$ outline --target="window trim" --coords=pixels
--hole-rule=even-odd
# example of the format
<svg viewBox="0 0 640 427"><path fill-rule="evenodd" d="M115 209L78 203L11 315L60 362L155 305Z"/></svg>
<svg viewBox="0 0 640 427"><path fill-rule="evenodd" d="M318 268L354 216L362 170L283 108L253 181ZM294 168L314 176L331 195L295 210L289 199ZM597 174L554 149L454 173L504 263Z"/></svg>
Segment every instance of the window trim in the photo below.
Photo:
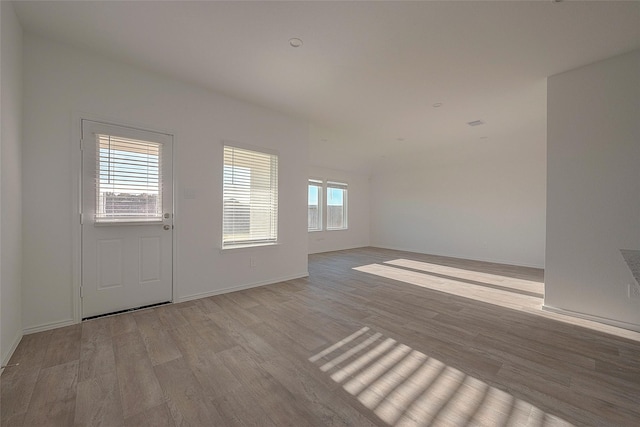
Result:
<svg viewBox="0 0 640 427"><path fill-rule="evenodd" d="M313 183L318 184L318 187L322 189L321 200L319 200L321 214L320 225L320 229L308 229L308 233L327 231L341 231L348 230L348 183L343 181L337 181L328 179L316 178L312 177L307 179L308 187ZM331 228L327 226L328 212L328 191L330 188L334 188L343 190L343 220L344 226L337 228ZM307 198L308 196L308 189L307 191Z"/></svg>
<svg viewBox="0 0 640 427"><path fill-rule="evenodd" d="M343 190L343 203L342 207L343 215L343 227L329 227L327 222L325 222L325 229L328 231L335 231L348 230L348 184L343 182L334 181L326 180L325 187L326 201L325 203L327 214L326 216L328 221L328 211L329 207L328 202L328 193L331 188Z"/></svg>
<svg viewBox="0 0 640 427"><path fill-rule="evenodd" d="M253 146L232 141L222 140L222 184L222 212L221 251L275 246L279 244L279 226L280 216L278 215L279 209L279 164L280 164L278 151L262 147ZM225 241L225 214L224 210L225 188L225 152L227 147L233 149L247 151L271 157L270 162L270 168L275 168L275 171L271 170L272 178L275 173L275 186L271 183L270 191L275 194L275 208L272 207L271 213L275 215L275 219L271 218L270 221L275 230L273 238L246 240ZM275 166L273 164L274 157L275 159Z"/></svg>
<svg viewBox="0 0 640 427"><path fill-rule="evenodd" d="M309 178L308 180L307 195L308 197L308 192L309 186L315 185L318 189L318 228L314 229L308 228L308 232L317 232L324 231L324 183L323 179Z"/></svg>

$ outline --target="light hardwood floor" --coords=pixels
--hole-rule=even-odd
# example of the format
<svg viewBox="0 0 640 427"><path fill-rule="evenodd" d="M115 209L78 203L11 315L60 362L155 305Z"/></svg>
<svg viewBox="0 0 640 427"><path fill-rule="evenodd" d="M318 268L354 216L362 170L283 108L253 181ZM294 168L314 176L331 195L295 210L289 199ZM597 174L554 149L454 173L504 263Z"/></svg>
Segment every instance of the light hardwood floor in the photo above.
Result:
<svg viewBox="0 0 640 427"><path fill-rule="evenodd" d="M539 270L370 248L310 255L310 277L204 299L88 321L78 325L25 336L10 362L20 366L6 368L1 377L1 426L107 426L209 426L440 425L533 426L562 425L640 426L640 342L633 333L614 334L587 328L588 323L566 323L561 316L540 312L543 273Z"/></svg>

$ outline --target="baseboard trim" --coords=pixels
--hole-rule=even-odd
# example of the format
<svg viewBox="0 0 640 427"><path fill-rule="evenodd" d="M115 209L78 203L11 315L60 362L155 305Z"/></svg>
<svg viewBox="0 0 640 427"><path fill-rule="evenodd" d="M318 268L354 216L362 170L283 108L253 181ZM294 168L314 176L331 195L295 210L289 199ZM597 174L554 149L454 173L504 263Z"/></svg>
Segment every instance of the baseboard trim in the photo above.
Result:
<svg viewBox="0 0 640 427"><path fill-rule="evenodd" d="M217 289L212 291L189 295L177 298L174 303L184 302L207 297L231 292L253 288L277 283L302 278L310 276L307 270L306 272L278 278L270 280L257 282L221 289ZM23 335L28 335L30 334L73 325L77 323L73 318L61 321L48 323L30 327L23 329ZM19 339L12 348L11 354L8 356L8 360L19 343ZM2 364L6 364L4 360ZM23 338L21 334L20 339Z"/></svg>
<svg viewBox="0 0 640 427"><path fill-rule="evenodd" d="M308 255L319 254L331 252L341 251L355 249L366 248L371 246L369 245L363 245L365 246L359 245L353 246L349 245L351 246L339 247L330 249L311 252L308 252Z"/></svg>
<svg viewBox="0 0 640 427"><path fill-rule="evenodd" d="M7 364L13 355L22 338L24 334L25 333L19 333L12 343L12 344L8 352L4 355L3 356L1 360L1 365L3 366ZM0 371L1 372L3 372L4 368L3 367Z"/></svg>
<svg viewBox="0 0 640 427"><path fill-rule="evenodd" d="M543 305L542 310L551 312L572 317L575 317L603 324L636 332L640 332L640 325L630 323L607 318L583 313L575 311L563 309L547 305Z"/></svg>
<svg viewBox="0 0 640 427"><path fill-rule="evenodd" d="M60 321L48 323L26 328L23 331L24 335L26 335L34 333L41 332L49 330L73 325L77 323L74 319L69 319Z"/></svg>
<svg viewBox="0 0 640 427"><path fill-rule="evenodd" d="M182 297L178 297L175 303L179 303L194 300L227 293L243 290L264 286L291 280L307 277L309 276L308 271L303 273L283 277L265 281L255 282L237 286L214 290L206 292L188 295Z"/></svg>

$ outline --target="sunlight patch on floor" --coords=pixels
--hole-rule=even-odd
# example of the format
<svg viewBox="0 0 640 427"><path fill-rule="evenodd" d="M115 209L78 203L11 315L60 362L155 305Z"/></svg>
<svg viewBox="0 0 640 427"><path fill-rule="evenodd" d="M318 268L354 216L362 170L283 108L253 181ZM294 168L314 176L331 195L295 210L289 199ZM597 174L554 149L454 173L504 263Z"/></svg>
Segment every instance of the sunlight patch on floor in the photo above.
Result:
<svg viewBox="0 0 640 427"><path fill-rule="evenodd" d="M509 289L538 293L542 296L544 292L544 286L543 282L520 279L506 276L487 273L430 263L404 259L397 259L385 262L387 264L432 273L449 276L464 280L481 282L490 285L500 286Z"/></svg>
<svg viewBox="0 0 640 427"><path fill-rule="evenodd" d="M633 340L640 341L640 333L589 320L557 313L542 309L543 298L521 293L528 284L523 280L502 276L501 281L497 282L498 275L479 273L474 271L448 267L434 268L435 264L399 259L380 264L376 263L353 268L355 270L417 286L434 290L535 315ZM542 282L530 282L531 286L543 286ZM498 282L500 287L495 287Z"/></svg>
<svg viewBox="0 0 640 427"><path fill-rule="evenodd" d="M372 330L366 327L309 358L320 370L326 373L345 390L376 415L382 421L391 426L471 425L492 426L571 426L571 424L530 404L444 363Z"/></svg>
<svg viewBox="0 0 640 427"><path fill-rule="evenodd" d="M542 298L516 293L500 289L497 289L450 278L446 278L415 271L382 264L372 264L354 268L355 270L387 278L404 282L410 284L484 302L499 305L507 308L537 310L541 309L542 303Z"/></svg>

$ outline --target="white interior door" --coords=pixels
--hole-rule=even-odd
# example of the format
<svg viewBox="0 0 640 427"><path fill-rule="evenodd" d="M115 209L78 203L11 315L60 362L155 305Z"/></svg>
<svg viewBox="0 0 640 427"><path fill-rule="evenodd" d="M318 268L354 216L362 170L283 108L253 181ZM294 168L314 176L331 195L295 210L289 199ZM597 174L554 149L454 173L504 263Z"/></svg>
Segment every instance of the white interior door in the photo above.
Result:
<svg viewBox="0 0 640 427"><path fill-rule="evenodd" d="M172 301L173 178L172 173L172 136L130 128L83 120L82 125L82 276L81 293L83 318L164 302Z"/></svg>

